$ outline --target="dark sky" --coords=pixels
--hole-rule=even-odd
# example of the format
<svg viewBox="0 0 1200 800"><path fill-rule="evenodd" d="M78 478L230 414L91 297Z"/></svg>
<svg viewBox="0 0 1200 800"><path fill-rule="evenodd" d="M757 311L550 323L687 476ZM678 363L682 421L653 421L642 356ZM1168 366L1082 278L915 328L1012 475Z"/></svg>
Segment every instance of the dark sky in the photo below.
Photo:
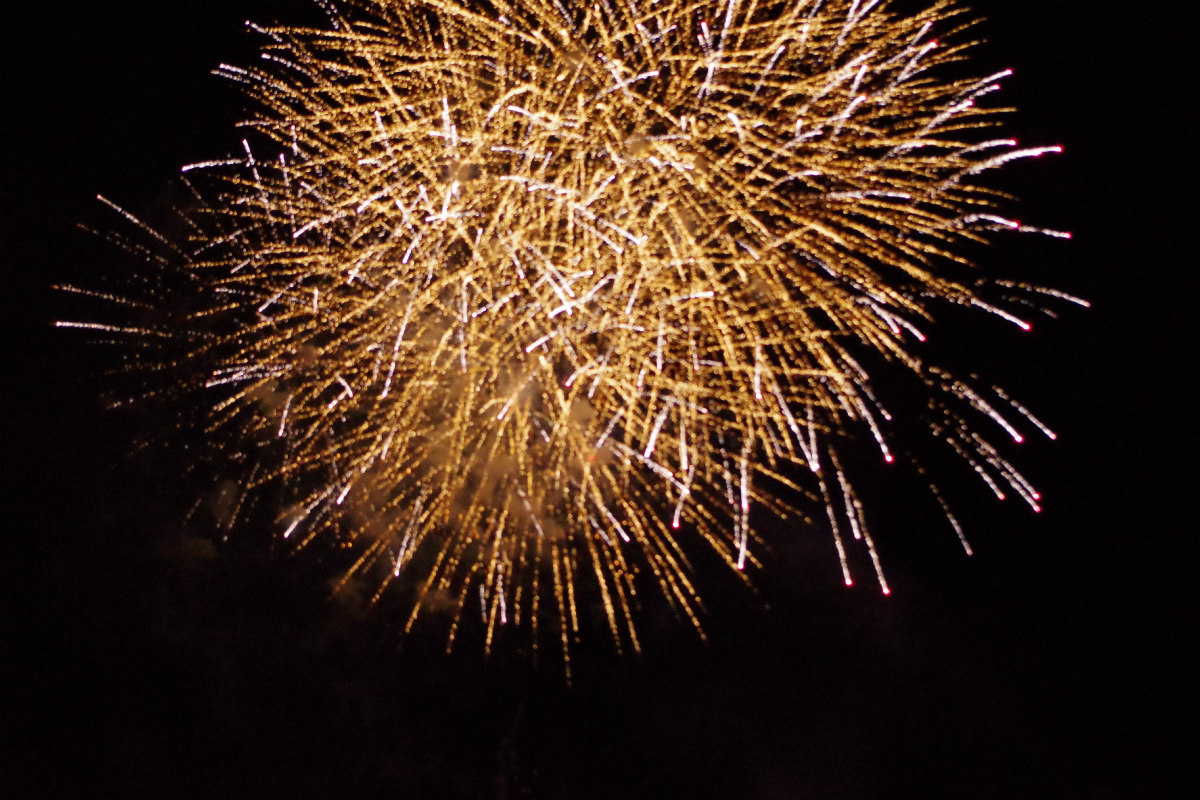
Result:
<svg viewBox="0 0 1200 800"><path fill-rule="evenodd" d="M221 61L247 63L257 43L240 22L315 19L309 3L278 0L147 2L111 4L33 3L3 22L2 190L3 480L3 793L5 797L572 798L1123 798L1169 796L1198 777L1181 744L1196 690L1184 681L1185 651L1195 639L1193 487L1196 391L1186 387L1194 338L1183 309L1195 301L1192 200L1181 200L1196 168L1182 109L1193 81L1178 21L1140 6L1109 18L1065 0L988 0L974 5L989 18L979 69L1015 67L1003 98L1021 109L1011 126L1023 144L1063 143L1066 154L1012 170L1024 219L1075 232L1071 244L1029 237L1000 241L987 262L1093 300L1030 334L980 332L973 362L1037 410L1061 433L1057 443L1032 445L1019 461L1048 497L1041 516L977 493L961 512L978 555L964 559L950 534L901 494L884 495L872 519L895 588L883 599L868 581L844 590L826 541L816 534L781 537L757 599L719 574L711 577L708 645L651 608L643 657L618 659L600 642L582 647L570 688L552 662L536 667L509 647L486 661L469 644L447 658L432 635L397 644L395 621L327 599L326 576L312 561L272 558L247 546L216 555L196 527L179 522L188 501L175 452L130 456L131 441L157 424L144 413L103 410L105 352L51 326L77 307L49 288L120 269L121 258L76 229L80 221L101 221L97 192L136 207L160 202L178 165L232 151L241 100L208 71Z"/></svg>

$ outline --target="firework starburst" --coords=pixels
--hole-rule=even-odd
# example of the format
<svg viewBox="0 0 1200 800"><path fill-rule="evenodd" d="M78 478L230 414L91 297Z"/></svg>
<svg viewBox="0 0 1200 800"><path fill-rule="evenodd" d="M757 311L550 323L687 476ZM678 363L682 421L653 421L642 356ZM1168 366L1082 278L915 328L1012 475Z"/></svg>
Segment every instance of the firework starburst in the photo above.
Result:
<svg viewBox="0 0 1200 800"><path fill-rule="evenodd" d="M1028 328L1025 320L984 300L959 253L995 230L1022 228L999 212L1000 197L977 183L989 169L1058 148L1024 149L992 132L998 112L976 104L1008 73L970 79L941 77L966 54L961 13L944 1L910 17L893 14L878 0L809 0L708 2L608 0L329 0L329 29L269 28L257 68L220 67L255 103L244 153L184 169L197 198L182 209L187 235L155 238L152 258L184 275L185 289L157 290L152 305L171 310L169 323L152 326L91 325L186 345L177 367L213 438L252 457L226 505L231 520L241 499L273 485L287 494L277 533L300 546L332 536L358 554L349 573L410 593L413 611L448 606L456 623L464 612L482 613L489 645L499 625L555 620L564 651L577 630L582 593L597 599L617 643L639 647L633 622L638 592L653 586L699 628L688 554L700 542L738 571L755 562L754 514L827 517L849 583L848 549L860 540L886 593L887 583L840 453L867 445L891 463L889 414L876 395L876 369L915 376L929 389L932 437L950 444L999 495L1011 491L1037 506L1037 493L971 424L979 418L1020 442L1017 425L1042 427L1003 393L979 390L927 364L917 352L935 303L970 305ZM152 347L130 348L130 367L155 364ZM878 354L870 372L856 353Z"/></svg>

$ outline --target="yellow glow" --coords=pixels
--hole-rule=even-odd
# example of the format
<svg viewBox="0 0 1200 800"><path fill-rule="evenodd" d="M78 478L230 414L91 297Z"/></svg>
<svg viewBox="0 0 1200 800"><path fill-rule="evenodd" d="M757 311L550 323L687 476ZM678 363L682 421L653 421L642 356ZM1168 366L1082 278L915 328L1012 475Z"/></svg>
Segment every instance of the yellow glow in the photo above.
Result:
<svg viewBox="0 0 1200 800"><path fill-rule="evenodd" d="M699 599L688 564L689 542L703 541L736 571L755 564L752 513L828 515L849 586L848 545L866 547L884 593L888 586L839 449L869 442L889 464L888 414L872 393L873 378L849 353L869 349L926 381L935 403L954 401L1020 442L1006 409L1027 413L1003 394L994 402L916 357L933 301L974 306L1027 326L950 276L965 273L955 246L1021 225L994 213L997 196L974 183L983 171L1048 151L982 135L997 113L975 105L1007 72L976 80L941 80L939 67L962 58L966 45L931 38L963 21L947 2L903 19L872 0L701 3L678 0L491 0L489 14L453 0L332 2L340 17L328 30L276 27L257 67L219 69L255 102L244 157L191 165L205 207L185 211L195 237L178 245L208 304L195 322L190 363L204 368L212 431L248 442L282 441L246 488L282 481L293 495L279 533L301 545L334 530L359 550L352 575L418 582L413 615L446 612L455 620L479 613L490 645L498 625L538 625L539 602L552 598L564 655L579 632L578 587L591 583L617 645L639 648L634 623L638 587L655 586L698 629ZM1000 497L1008 486L1036 506L1037 493L958 413L946 410L932 435L949 442Z"/></svg>

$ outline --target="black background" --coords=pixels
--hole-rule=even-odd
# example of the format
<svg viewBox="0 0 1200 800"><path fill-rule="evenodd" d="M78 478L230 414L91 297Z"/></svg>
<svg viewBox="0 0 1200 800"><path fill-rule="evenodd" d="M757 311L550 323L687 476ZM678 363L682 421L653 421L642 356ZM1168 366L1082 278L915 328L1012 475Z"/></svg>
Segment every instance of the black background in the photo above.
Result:
<svg viewBox="0 0 1200 800"><path fill-rule="evenodd" d="M1195 783L1195 766L1183 751L1195 690L1185 682L1185 654L1196 638L1192 505L1195 438L1192 337L1183 315L1195 301L1194 199L1181 199L1194 181L1194 121L1184 119L1194 81L1179 21L1144 4L1106 15L1099 4L1027 0L976 2L988 19L978 69L1015 67L1002 97L1021 109L1010 127L1023 144L1063 143L1066 154L1015 166L1003 180L1023 197L1021 218L1075 232L1071 243L1015 235L993 247L985 264L1086 296L1095 304L1024 334L994 323L967 328L971 362L1029 404L1061 433L1057 444L1029 444L1018 460L1048 496L1041 516L977 493L961 512L978 555L963 558L951 534L904 493L883 494L870 512L895 591L886 599L867 580L845 590L824 533L783 535L755 598L721 575L707 587L709 643L654 613L643 621L648 651L640 658L616 658L602 643L583 645L570 688L551 657L537 666L508 646L485 661L469 643L447 658L432 635L397 644L394 620L362 614L352 601L330 601L320 565L235 547L220 555L180 518L188 502L176 454L130 455L130 441L157 424L143 413L103 409L105 351L51 325L80 309L50 287L57 283L99 284L122 260L75 227L103 219L96 192L135 208L159 204L178 165L235 151L241 99L209 71L219 62L250 63L259 40L242 30L242 20L317 21L309 3L277 0L113 4L36 3L5 15L2 85L3 321L3 661L4 793L6 797L802 798L977 797L1123 798L1164 796Z"/></svg>

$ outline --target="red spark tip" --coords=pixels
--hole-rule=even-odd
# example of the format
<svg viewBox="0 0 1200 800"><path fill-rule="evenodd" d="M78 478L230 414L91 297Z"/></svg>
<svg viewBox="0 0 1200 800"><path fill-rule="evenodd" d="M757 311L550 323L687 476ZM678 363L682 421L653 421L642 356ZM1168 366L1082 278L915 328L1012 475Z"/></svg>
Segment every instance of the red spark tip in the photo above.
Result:
<svg viewBox="0 0 1200 800"><path fill-rule="evenodd" d="M885 457L885 462L888 463L893 463L894 459L894 457L890 454L886 454Z"/></svg>

